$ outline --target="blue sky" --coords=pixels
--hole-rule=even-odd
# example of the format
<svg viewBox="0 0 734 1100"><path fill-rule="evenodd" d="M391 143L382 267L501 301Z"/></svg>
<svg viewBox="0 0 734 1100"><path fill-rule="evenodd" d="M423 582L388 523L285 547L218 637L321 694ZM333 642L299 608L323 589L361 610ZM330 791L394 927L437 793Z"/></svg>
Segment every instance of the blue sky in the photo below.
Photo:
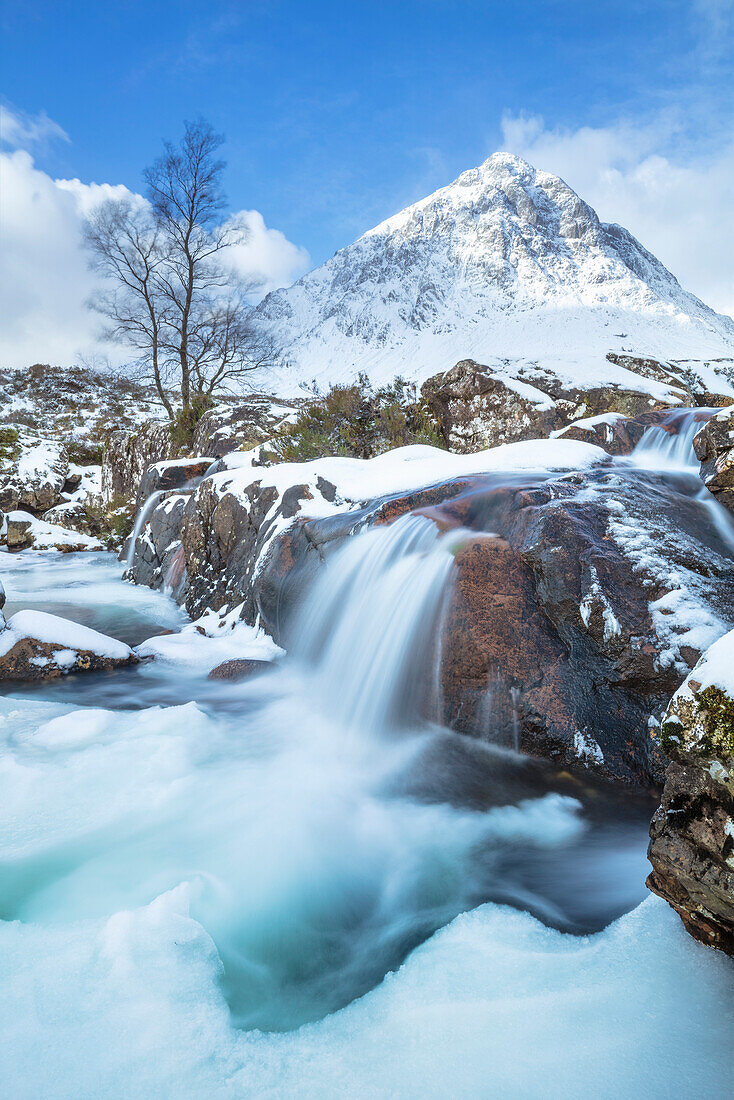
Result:
<svg viewBox="0 0 734 1100"><path fill-rule="evenodd" d="M53 175L140 186L140 170L157 153L162 136L177 136L183 118L203 114L227 135L228 192L234 208L254 208L319 261L368 227L449 180L503 144L502 116L539 116L553 129L605 128L626 120L637 124L664 115L670 130L668 144L688 145L700 157L732 115L730 4L725 0L666 0L585 2L518 0L513 3L437 0L360 0L356 2L269 0L66 2L3 0L2 72L5 101L30 114L44 111L69 134L70 142L50 142L34 151L36 163Z"/></svg>
<svg viewBox="0 0 734 1100"><path fill-rule="evenodd" d="M1 0L0 22L0 365L22 365L39 359L65 363L98 350L98 324L84 304L96 288L82 243L84 219L98 199L142 188L141 170L159 153L163 137L178 139L184 118L204 116L225 134L230 207L249 225L251 237L235 258L239 272L257 281L260 294L289 284L373 225L455 178L497 149L506 149L565 179L604 219L625 225L691 290L715 308L734 315L734 198L734 0L518 0L502 3L473 0L302 0L55 0Z"/></svg>

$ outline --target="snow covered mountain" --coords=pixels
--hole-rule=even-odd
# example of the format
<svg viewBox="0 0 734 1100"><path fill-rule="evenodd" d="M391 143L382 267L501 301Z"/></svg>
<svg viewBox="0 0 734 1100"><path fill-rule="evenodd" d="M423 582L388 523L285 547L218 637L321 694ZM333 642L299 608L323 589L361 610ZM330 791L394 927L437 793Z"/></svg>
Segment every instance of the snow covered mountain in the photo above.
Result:
<svg viewBox="0 0 734 1100"><path fill-rule="evenodd" d="M609 351L666 360L694 360L704 387L734 394L727 376L734 377L734 363L705 363L734 357L734 320L717 314L681 287L673 275L622 226L601 223L595 212L559 178L537 170L518 157L498 152L445 187L375 227L290 288L269 294L254 312L253 320L275 340L280 363L273 380L282 393L315 379L321 385L351 378L360 370L379 383L399 374L420 381L466 357L497 366L503 373L527 379L553 377L572 385L629 384L628 371L605 358Z"/></svg>

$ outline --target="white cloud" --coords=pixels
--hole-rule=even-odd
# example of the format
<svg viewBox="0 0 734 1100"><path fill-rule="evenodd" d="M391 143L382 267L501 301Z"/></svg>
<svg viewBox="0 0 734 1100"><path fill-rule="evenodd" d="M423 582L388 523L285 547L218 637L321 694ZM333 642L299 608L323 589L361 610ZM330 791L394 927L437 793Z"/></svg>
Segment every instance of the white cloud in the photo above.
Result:
<svg viewBox="0 0 734 1100"><path fill-rule="evenodd" d="M734 177L734 136L719 145L709 157L675 155L676 125L672 116L661 116L652 122L638 125L623 123L597 128L549 129L540 118L507 116L502 120L503 148L523 157L539 168L560 176L596 210L602 220L623 224L676 275L681 283L715 309L734 315L734 269L731 256L734 237L734 205L731 188Z"/></svg>
<svg viewBox="0 0 734 1100"><path fill-rule="evenodd" d="M39 145L55 140L70 141L67 133L44 112L34 116L4 104L0 104L0 141L12 148L26 148Z"/></svg>
<svg viewBox="0 0 734 1100"><path fill-rule="evenodd" d="M229 253L235 270L245 279L258 284L257 299L277 289L290 285L310 268L311 262L308 251L292 243L278 230L267 227L262 215L257 210L243 210L232 217L246 229L247 235L244 243L233 247Z"/></svg>
<svg viewBox="0 0 734 1100"><path fill-rule="evenodd" d="M0 219L3 243L0 270L0 366L22 366L38 361L66 364L73 361L78 353L91 354L95 349L98 323L84 304L95 287L81 243L83 213L94 195L125 192L124 188L86 187L77 181L56 181L36 168L29 152L19 150L9 154L0 154Z"/></svg>
<svg viewBox="0 0 734 1100"><path fill-rule="evenodd" d="M132 195L123 185L86 184L78 180L56 180L38 168L26 148L0 153L0 234L3 242L0 258L0 367L21 367L39 361L67 365L82 355L90 357L106 351L97 340L101 321L85 306L96 287L94 275L89 271L82 241L83 221L95 204L104 199ZM239 246L234 257L236 268L246 277L260 280L262 293L290 283L310 266L309 253L291 243L281 232L268 228L258 211L245 211L241 215L251 233L246 244ZM45 114L34 118L3 108L3 137L7 145L33 145L65 134ZM125 359L122 350L114 349L113 360Z"/></svg>

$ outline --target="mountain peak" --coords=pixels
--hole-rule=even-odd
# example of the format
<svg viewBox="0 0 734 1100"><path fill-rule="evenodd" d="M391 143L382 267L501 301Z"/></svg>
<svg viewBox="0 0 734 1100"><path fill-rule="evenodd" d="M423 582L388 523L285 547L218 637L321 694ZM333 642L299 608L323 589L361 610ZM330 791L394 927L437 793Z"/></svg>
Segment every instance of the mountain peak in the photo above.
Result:
<svg viewBox="0 0 734 1100"><path fill-rule="evenodd" d="M285 366L284 385L318 377L323 383L349 378L363 370L380 382L399 374L419 380L462 359L546 362L574 362L573 377L611 352L675 359L728 357L734 355L734 324L682 289L672 274L627 231L620 226L606 224L564 181L507 152L497 152L452 182L385 220L287 290L269 295L253 313L254 320L274 340Z"/></svg>

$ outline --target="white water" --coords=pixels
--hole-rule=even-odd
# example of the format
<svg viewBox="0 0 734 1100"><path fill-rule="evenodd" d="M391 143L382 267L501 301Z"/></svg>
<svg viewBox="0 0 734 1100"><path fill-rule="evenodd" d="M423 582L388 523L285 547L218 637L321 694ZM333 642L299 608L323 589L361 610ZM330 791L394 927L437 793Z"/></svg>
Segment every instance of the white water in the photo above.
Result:
<svg viewBox="0 0 734 1100"><path fill-rule="evenodd" d="M708 1097L725 1096L729 1069L728 962L690 941L664 902L651 901L597 937L570 937L508 907L478 904L490 898L526 909L556 928L583 931L599 928L643 899L648 808L609 802L515 757L414 722L431 633L451 568L453 536L439 537L428 520L408 519L354 538L331 562L303 612L296 655L270 676L225 689L202 705L81 710L43 700L45 690L0 701L0 940L0 1078L13 1100L26 1098L446 1096L698 1096L703 1073ZM33 587L18 554L3 573L10 600ZM191 698L192 673L168 670L171 695ZM41 592L58 563L38 562ZM144 667L122 681L135 693L147 674ZM85 559L79 569L88 584L95 565ZM114 589L106 587L104 604L116 607Z"/></svg>
<svg viewBox="0 0 734 1100"><path fill-rule="evenodd" d="M420 711L421 698L434 684L431 676L426 684L426 671L431 669L438 617L453 564L453 548L467 536L463 531L452 531L440 536L434 523L425 517L406 515L387 527L369 529L346 544L319 577L301 613L293 649L313 666L316 684L332 714L346 726L374 733L385 732L410 722Z"/></svg>
<svg viewBox="0 0 734 1100"><path fill-rule="evenodd" d="M164 495L164 491L158 490L151 493L137 513L133 530L129 542L127 550L125 563L126 569L130 569L134 562L137 541L152 513L161 499Z"/></svg>
<svg viewBox="0 0 734 1100"><path fill-rule="evenodd" d="M673 432L662 426L654 426L647 429L633 451L633 460L643 467L664 470L697 470L699 465L693 446L693 439L706 423L702 418L709 414L713 415L715 409L696 409L672 414L671 424L677 421L677 431Z"/></svg>

